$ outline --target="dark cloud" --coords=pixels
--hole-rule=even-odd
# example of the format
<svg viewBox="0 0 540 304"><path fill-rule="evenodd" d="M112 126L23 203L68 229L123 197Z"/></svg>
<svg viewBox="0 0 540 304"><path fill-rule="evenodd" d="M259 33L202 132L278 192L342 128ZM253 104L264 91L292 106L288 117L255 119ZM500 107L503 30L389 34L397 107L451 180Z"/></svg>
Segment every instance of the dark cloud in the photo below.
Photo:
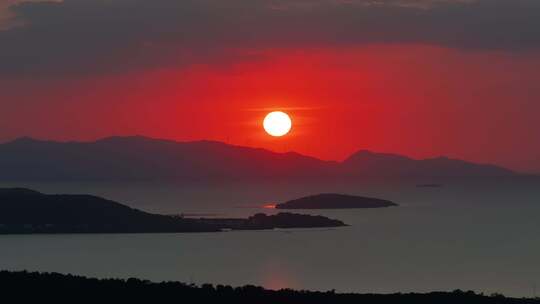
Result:
<svg viewBox="0 0 540 304"><path fill-rule="evenodd" d="M11 7L15 26L0 32L0 74L5 76L26 75L37 76L88 73L111 73L157 67L181 66L185 64L235 61L244 58L246 50L275 47L345 46L372 43L422 43L454 48L493 49L513 51L534 50L540 46L540 1L534 0L354 0L284 0L266 1L244 0L113 0L66 0L62 2L25 2Z"/></svg>

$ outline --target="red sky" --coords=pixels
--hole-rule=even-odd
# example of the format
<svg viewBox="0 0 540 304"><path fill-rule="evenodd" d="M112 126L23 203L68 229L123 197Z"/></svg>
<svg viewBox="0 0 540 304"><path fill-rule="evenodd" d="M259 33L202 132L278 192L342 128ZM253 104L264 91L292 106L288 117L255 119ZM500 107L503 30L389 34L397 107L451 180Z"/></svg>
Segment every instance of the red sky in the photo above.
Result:
<svg viewBox="0 0 540 304"><path fill-rule="evenodd" d="M24 135L47 139L68 140L91 140L106 136L140 134L154 137L187 140L208 139L281 151L291 150L325 159L342 159L359 149L398 153L418 157L445 155L475 161L495 163L530 172L540 169L540 143L537 132L540 90L540 56L534 52L517 55L499 51L469 51L416 44L376 44L354 47L289 48L256 50L252 60L228 63L200 64L187 67L152 69L120 74L54 79L32 79L7 81L0 95L1 100L14 100L0 112L0 138L5 140ZM293 131L285 137L277 139L266 135L262 128L262 118L271 108L290 112L293 119Z"/></svg>

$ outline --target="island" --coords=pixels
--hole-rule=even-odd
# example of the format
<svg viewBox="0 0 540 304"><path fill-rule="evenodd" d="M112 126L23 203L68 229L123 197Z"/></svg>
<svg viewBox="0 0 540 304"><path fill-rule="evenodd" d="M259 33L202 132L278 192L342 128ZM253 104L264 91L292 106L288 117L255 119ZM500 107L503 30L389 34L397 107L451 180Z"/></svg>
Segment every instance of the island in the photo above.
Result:
<svg viewBox="0 0 540 304"><path fill-rule="evenodd" d="M329 193L324 193L315 195L308 196L275 205L275 209L342 209L365 208L383 208L387 207L398 206L396 203L386 200L374 198L341 194Z"/></svg>
<svg viewBox="0 0 540 304"><path fill-rule="evenodd" d="M0 188L0 234L74 233L156 233L179 232L215 232L229 230L256 230L282 228L298 228L333 227L346 226L343 222L319 216L284 213L273 215L258 214L244 219L238 218L189 218L149 213L129 207L120 203L92 195L44 194L33 190L21 188Z"/></svg>

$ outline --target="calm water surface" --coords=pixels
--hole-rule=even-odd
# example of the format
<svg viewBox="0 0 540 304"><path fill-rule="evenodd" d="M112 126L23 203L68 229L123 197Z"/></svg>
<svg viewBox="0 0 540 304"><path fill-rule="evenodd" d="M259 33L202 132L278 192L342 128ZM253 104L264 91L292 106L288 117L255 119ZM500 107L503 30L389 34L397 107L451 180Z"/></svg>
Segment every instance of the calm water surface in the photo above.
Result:
<svg viewBox="0 0 540 304"><path fill-rule="evenodd" d="M292 287L301 289L388 293L393 292L469 289L488 293L499 292L514 296L533 296L535 285L540 289L540 180L523 180L504 180L447 182L443 188L416 188L415 183L365 182L324 184L287 182L277 183L245 183L235 182L206 185L196 184L135 182L131 183L0 183L0 187L23 186L49 193L89 193L106 197L151 212L197 214L234 217L251 215L256 212L275 212L260 206L319 192L339 192L391 199L402 206L394 208L365 210L321 210L305 212L340 219L352 226L344 228L187 234L46 235L0 236L0 269L52 271L99 277L138 277L156 281L171 280L199 283L216 283L236 285L254 284L272 288Z"/></svg>

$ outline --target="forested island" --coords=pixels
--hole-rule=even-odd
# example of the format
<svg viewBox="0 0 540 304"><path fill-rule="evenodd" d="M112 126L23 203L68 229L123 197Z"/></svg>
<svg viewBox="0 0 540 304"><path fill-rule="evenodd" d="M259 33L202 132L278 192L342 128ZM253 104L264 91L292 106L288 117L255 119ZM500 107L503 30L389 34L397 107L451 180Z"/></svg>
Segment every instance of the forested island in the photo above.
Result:
<svg viewBox="0 0 540 304"><path fill-rule="evenodd" d="M267 304L284 303L304 304L333 303L339 304L376 303L435 304L456 303L465 304L469 303L490 304L535 304L540 303L540 299L524 298L509 298L499 294L495 294L488 296L470 291L436 292L421 294L417 293L371 294L337 293L333 291L322 292L285 289L274 291L251 285L235 288L230 286L205 284L200 286L178 282L170 282L154 283L149 281L131 278L127 280L117 279L97 279L54 273L37 273L0 271L0 285L5 298L13 298L20 302L35 300L40 302L59 301L73 301L84 296L84 301L101 302L109 302L113 300L124 303L146 301L150 303L170 302L193 303L226 303Z"/></svg>
<svg viewBox="0 0 540 304"><path fill-rule="evenodd" d="M365 208L382 208L386 207L397 206L397 204L390 201L381 199L367 197L330 193L325 193L304 197L275 205L276 209L342 209Z"/></svg>
<svg viewBox="0 0 540 304"><path fill-rule="evenodd" d="M110 200L90 195L74 195L58 194L50 195L23 188L0 188L0 234L62 233L149 233L182 232L214 232L226 230L252 230L282 228L337 227L346 225L342 222L324 217L287 213L281 213L274 215L257 214L244 219L192 218L147 213Z"/></svg>

